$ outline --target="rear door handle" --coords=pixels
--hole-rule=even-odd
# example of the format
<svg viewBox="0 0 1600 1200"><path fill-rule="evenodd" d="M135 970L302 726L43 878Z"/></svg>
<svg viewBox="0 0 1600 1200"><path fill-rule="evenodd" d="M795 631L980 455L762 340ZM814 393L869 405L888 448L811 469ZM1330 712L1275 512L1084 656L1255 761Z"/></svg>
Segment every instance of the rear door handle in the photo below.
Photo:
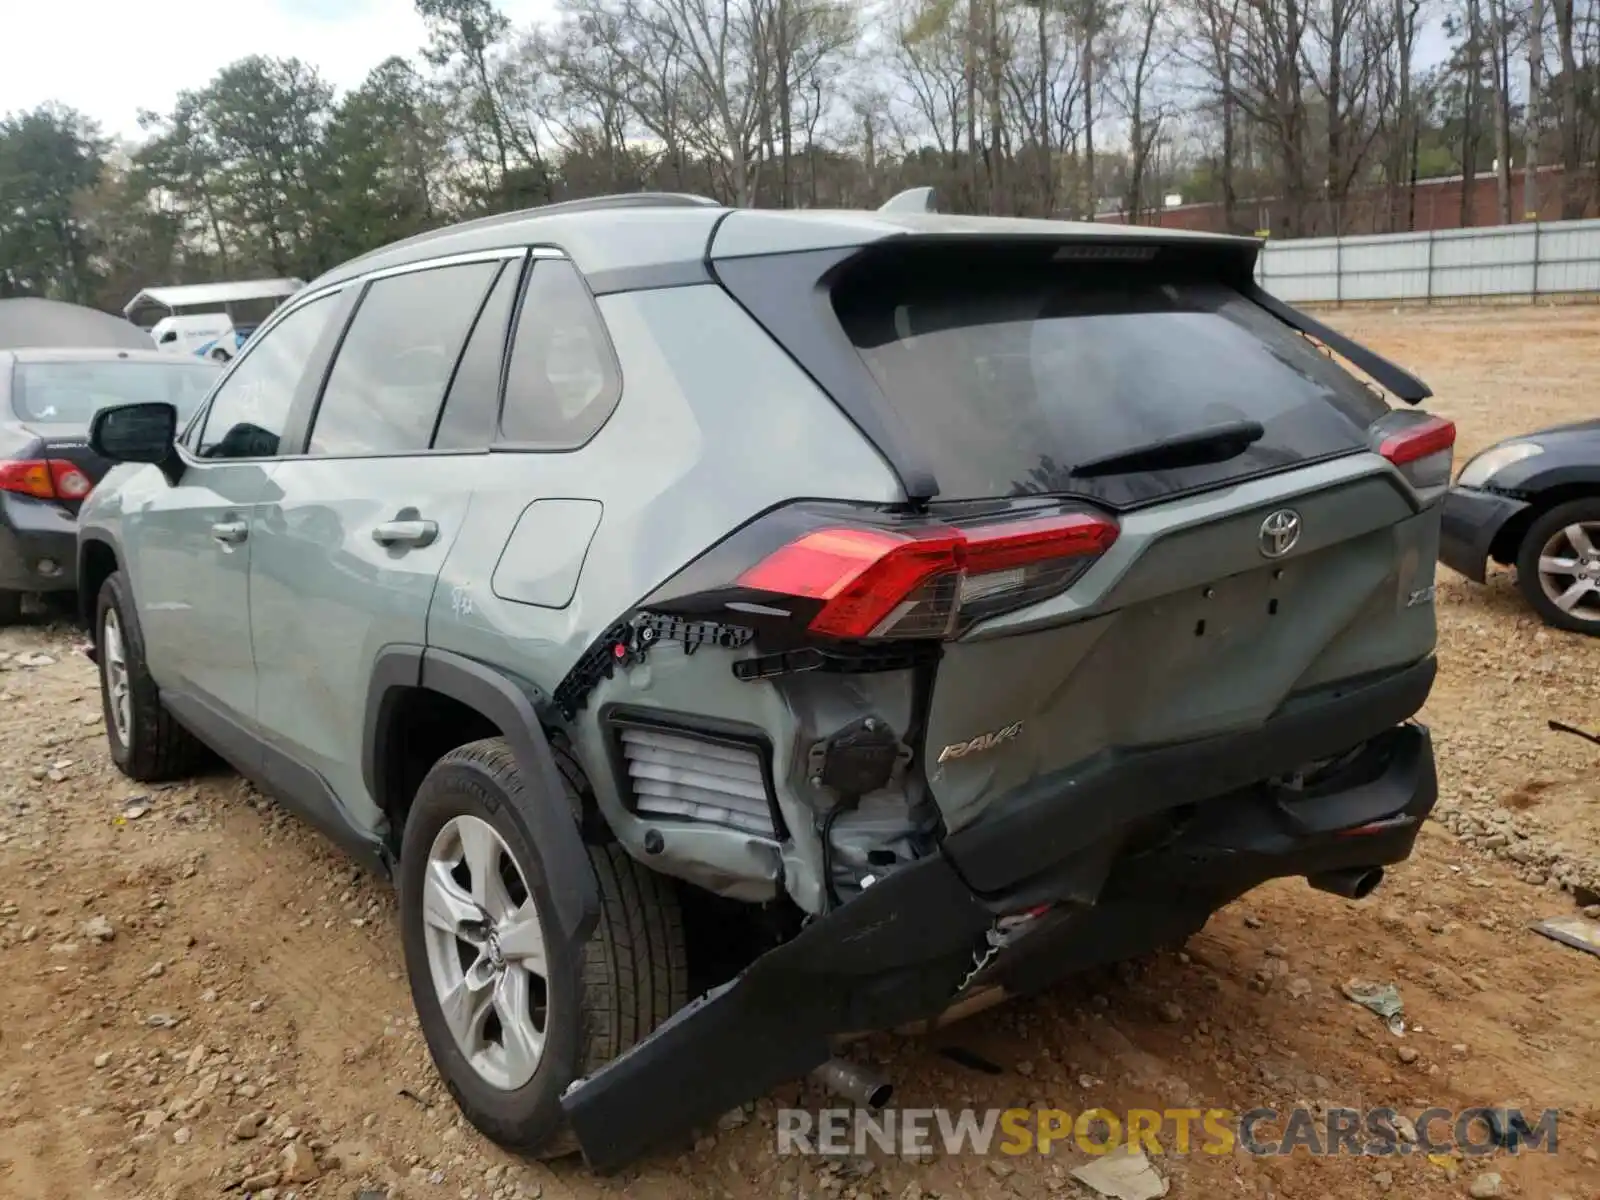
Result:
<svg viewBox="0 0 1600 1200"><path fill-rule="evenodd" d="M433 521L417 519L395 520L379 524L373 529L372 538L381 545L392 547L401 546L424 547L432 543L438 535L438 525Z"/></svg>
<svg viewBox="0 0 1600 1200"><path fill-rule="evenodd" d="M244 542L248 535L248 524L244 521L226 521L213 524L211 531L213 538L220 543L227 545L232 545Z"/></svg>

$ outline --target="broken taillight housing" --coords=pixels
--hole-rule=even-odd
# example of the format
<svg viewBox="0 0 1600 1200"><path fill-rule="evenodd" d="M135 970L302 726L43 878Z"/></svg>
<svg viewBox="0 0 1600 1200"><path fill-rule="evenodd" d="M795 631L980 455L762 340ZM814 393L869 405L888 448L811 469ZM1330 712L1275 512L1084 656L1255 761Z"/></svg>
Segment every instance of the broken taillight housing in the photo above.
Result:
<svg viewBox="0 0 1600 1200"><path fill-rule="evenodd" d="M1441 493L1449 484L1453 468L1453 449L1456 438L1456 429L1452 421L1428 413L1412 411L1394 411L1380 419L1372 428L1373 441L1379 454L1393 464L1418 492L1427 495Z"/></svg>
<svg viewBox="0 0 1600 1200"><path fill-rule="evenodd" d="M1030 604L1067 588L1114 543L1120 530L1110 517L1078 509L1029 510L958 523L926 518L900 521L864 515L849 521L826 520L823 514L737 572L731 588L737 595L723 597L725 608L748 614L783 615L802 623L809 634L841 639L949 637L974 620Z"/></svg>

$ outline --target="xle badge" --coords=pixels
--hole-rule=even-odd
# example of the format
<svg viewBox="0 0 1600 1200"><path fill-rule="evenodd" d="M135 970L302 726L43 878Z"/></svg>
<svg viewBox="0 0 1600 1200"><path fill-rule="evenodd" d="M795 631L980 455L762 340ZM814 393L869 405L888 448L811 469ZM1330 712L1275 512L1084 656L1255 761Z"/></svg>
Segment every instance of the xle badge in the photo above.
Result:
<svg viewBox="0 0 1600 1200"><path fill-rule="evenodd" d="M945 746L939 754L937 762L942 763L992 749L1015 738L1023 727L1023 722L1019 721L995 731L979 735L969 741L961 742Z"/></svg>

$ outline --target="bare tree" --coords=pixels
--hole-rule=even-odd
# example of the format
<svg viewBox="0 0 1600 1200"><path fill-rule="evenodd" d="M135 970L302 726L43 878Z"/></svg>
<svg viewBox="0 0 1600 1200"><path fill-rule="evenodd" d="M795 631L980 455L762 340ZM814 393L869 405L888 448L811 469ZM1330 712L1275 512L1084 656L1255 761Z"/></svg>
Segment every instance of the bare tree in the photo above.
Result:
<svg viewBox="0 0 1600 1200"><path fill-rule="evenodd" d="M1523 210L1524 219L1537 220L1540 209L1537 174L1542 91L1543 43L1542 39L1544 15L1543 0L1532 0L1528 31L1528 60L1529 80L1527 100L1524 118L1524 187Z"/></svg>
<svg viewBox="0 0 1600 1200"><path fill-rule="evenodd" d="M1163 73L1171 53L1163 18L1167 7L1163 0L1134 0L1126 13L1127 25L1121 32L1114 86L1117 101L1128 122L1128 174L1124 210L1130 223L1139 223L1145 205L1147 181L1152 155L1164 129L1169 110L1152 92L1153 81Z"/></svg>
<svg viewBox="0 0 1600 1200"><path fill-rule="evenodd" d="M1579 125L1579 100L1580 82L1575 46L1576 0L1552 0L1554 11L1561 68L1560 99L1560 126L1563 172L1562 217L1568 219L1582 217L1584 209L1583 196L1577 184L1582 164L1582 137Z"/></svg>
<svg viewBox="0 0 1600 1200"><path fill-rule="evenodd" d="M1512 220L1511 177L1511 90L1510 73L1512 22L1507 9L1507 0L1487 0L1490 19L1490 46L1493 86L1496 159L1497 201L1498 218L1502 224Z"/></svg>

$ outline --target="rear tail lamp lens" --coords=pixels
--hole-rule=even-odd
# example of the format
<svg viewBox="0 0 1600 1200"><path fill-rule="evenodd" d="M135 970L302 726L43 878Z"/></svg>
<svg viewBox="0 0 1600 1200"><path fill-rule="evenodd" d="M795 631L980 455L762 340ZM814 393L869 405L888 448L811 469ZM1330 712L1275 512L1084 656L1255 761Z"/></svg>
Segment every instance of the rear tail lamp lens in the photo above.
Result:
<svg viewBox="0 0 1600 1200"><path fill-rule="evenodd" d="M1426 492L1444 488L1449 484L1453 468L1453 449L1456 438L1456 429L1452 421L1436 416L1417 413L1395 413L1380 421L1374 429L1379 454L1397 467L1416 490Z"/></svg>
<svg viewBox="0 0 1600 1200"><path fill-rule="evenodd" d="M0 489L41 499L81 500L92 490L92 482L72 463L57 459L0 461Z"/></svg>
<svg viewBox="0 0 1600 1200"><path fill-rule="evenodd" d="M1115 541L1119 527L1107 517L1072 511L961 527L933 523L909 531L847 526L816 529L799 536L738 576L740 587L823 602L808 626L814 634L849 639L876 637L933 638L951 635L960 616L976 617L1029 603L1067 587Z"/></svg>

